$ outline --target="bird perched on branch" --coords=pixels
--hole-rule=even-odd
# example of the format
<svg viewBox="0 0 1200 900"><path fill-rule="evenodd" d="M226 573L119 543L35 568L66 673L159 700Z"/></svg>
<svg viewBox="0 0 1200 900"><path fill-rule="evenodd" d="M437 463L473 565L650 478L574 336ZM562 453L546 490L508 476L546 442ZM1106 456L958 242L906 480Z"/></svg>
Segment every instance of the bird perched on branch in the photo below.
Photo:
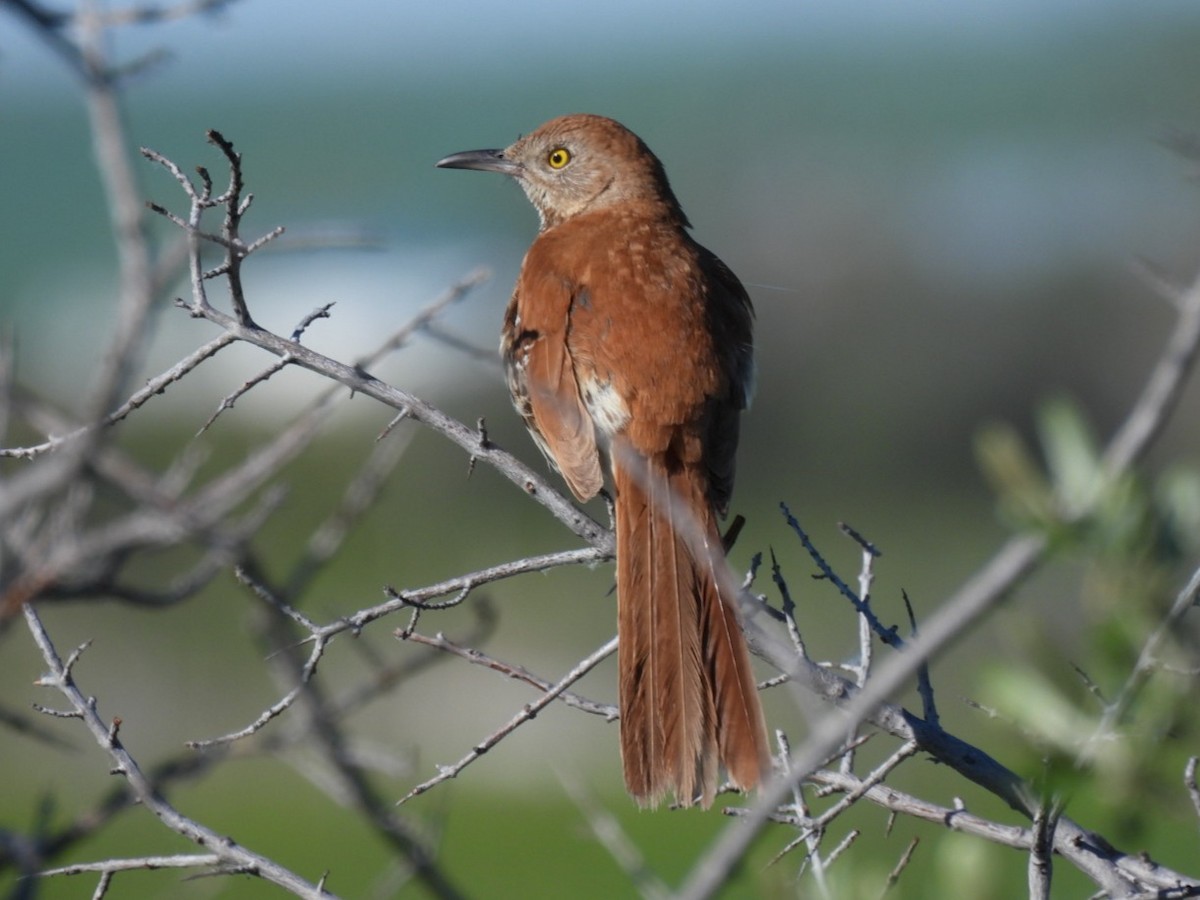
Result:
<svg viewBox="0 0 1200 900"><path fill-rule="evenodd" d="M505 149L458 152L439 161L437 166L498 172L515 178L539 213L541 230L527 253L504 322L501 347L513 400L535 440L581 501L594 497L603 485L602 457L607 457L616 496L620 738L626 786L638 803L655 805L670 791L681 804L712 804L721 765L738 788L751 789L770 768L764 720L737 609L737 587L725 562L717 516L726 514L733 485L740 412L749 405L754 379L751 303L741 283L720 259L694 241L661 163L637 136L612 119L591 115L569 115L551 120Z"/></svg>

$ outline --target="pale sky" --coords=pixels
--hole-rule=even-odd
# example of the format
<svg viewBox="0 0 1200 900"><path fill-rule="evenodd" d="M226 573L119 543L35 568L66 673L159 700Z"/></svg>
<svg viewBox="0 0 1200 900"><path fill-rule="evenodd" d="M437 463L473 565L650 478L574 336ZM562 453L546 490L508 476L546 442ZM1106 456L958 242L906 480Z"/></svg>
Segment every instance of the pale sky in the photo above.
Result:
<svg viewBox="0 0 1200 900"><path fill-rule="evenodd" d="M612 0L564 5L560 0L454 0L450 2L399 3L394 0L350 0L340 3L297 3L284 0L241 0L218 15L122 31L118 48L128 57L149 46L167 46L183 63L204 61L206 78L286 77L302 81L322 73L350 74L359 69L441 68L449 81L498 65L511 66L530 61L601 63L611 53L635 54L669 48L683 51L763 43L826 48L844 42L866 47L918 41L1030 41L1071 32L1105 20L1200 17L1200 5L1192 0L1155 0L1130 4L1127 0L977 0L961 3L938 0L757 0L735 4L725 0L695 0L648 3L643 0ZM0 78L12 89L58 84L66 77L51 55L7 9L0 9ZM223 49L212 66L214 37ZM187 46L190 38L205 33L195 47Z"/></svg>

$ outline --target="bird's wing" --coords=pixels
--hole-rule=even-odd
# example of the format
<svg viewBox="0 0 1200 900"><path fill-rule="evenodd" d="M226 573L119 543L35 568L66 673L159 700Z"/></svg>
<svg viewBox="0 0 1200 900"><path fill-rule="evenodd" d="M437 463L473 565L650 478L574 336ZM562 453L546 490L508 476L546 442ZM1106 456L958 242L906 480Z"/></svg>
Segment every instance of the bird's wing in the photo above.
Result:
<svg viewBox="0 0 1200 900"><path fill-rule="evenodd" d="M726 382L725 395L712 404L706 443L706 459L709 473L711 502L722 515L726 513L732 492L735 474L735 456L738 445L740 412L749 407L755 388L755 366L753 354L753 308L746 290L731 270L716 255L700 247L700 262L706 278L710 326L722 337L716 347Z"/></svg>
<svg viewBox="0 0 1200 900"><path fill-rule="evenodd" d="M509 309L503 346L513 398L541 449L561 473L575 495L582 501L594 496L602 487L603 479L593 420L583 402L568 344L574 289L560 278L522 274Z"/></svg>

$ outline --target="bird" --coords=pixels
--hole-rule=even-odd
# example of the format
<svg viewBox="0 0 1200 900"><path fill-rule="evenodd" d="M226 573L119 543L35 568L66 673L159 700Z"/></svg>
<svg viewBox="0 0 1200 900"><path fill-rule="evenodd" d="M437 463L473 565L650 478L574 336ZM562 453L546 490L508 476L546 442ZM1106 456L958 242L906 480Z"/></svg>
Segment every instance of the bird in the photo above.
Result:
<svg viewBox="0 0 1200 900"><path fill-rule="evenodd" d="M605 464L610 471L616 535L620 744L626 789L639 805L653 807L672 794L677 805L711 807L722 767L735 788L745 791L758 787L771 769L765 722L719 527L731 501L741 412L748 407L754 390L753 307L743 284L718 257L695 241L660 160L637 135L611 118L576 113L552 119L505 148L451 153L436 167L497 172L516 180L538 213L540 228L525 257L502 324L501 350L512 400L535 442L580 502L593 498L605 487Z"/></svg>

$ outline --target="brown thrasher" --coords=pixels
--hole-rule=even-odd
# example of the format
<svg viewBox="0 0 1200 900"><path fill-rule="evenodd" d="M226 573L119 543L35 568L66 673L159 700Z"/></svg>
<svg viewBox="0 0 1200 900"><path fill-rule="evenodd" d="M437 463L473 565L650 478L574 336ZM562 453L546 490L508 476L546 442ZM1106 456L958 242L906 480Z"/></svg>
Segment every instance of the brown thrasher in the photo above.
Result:
<svg viewBox="0 0 1200 900"><path fill-rule="evenodd" d="M581 501L594 497L603 485L601 452L608 456L616 495L620 736L626 788L641 803L655 805L669 790L681 804L712 804L720 763L738 788L749 789L760 783L770 765L763 717L716 519L726 512L733 484L740 411L747 406L753 389L752 306L740 281L717 257L694 241L659 160L637 136L615 121L594 115L569 115L552 120L505 149L458 152L439 161L437 166L498 172L515 177L540 215L540 232L527 253L505 317L501 345L513 400L536 442Z"/></svg>

